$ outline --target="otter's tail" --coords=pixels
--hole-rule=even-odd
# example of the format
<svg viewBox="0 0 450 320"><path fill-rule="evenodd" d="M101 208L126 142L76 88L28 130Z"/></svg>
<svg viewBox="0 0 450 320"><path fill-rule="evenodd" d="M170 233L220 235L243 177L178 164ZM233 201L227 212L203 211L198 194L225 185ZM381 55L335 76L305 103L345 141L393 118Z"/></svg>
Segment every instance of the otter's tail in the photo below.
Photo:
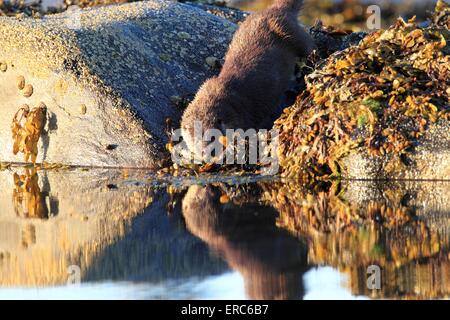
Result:
<svg viewBox="0 0 450 320"><path fill-rule="evenodd" d="M275 7L286 9L293 12L297 13L302 9L304 0L274 0L273 5Z"/></svg>

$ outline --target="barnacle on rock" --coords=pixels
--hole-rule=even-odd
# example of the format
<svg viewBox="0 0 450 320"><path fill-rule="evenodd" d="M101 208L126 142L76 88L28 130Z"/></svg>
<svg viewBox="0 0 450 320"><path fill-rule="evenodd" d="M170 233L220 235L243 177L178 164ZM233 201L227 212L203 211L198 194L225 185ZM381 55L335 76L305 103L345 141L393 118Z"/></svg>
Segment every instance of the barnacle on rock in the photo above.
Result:
<svg viewBox="0 0 450 320"><path fill-rule="evenodd" d="M23 90L25 88L25 84L26 84L24 76L18 76L16 80L16 84L18 89L21 90Z"/></svg>
<svg viewBox="0 0 450 320"><path fill-rule="evenodd" d="M20 152L24 154L24 161L28 163L29 159L34 164L36 160L38 152L38 142L45 126L47 117L46 118L47 109L45 104L41 103L30 111L29 105L22 106L17 112L13 118L11 127L13 143L13 153L16 154Z"/></svg>
<svg viewBox="0 0 450 320"><path fill-rule="evenodd" d="M32 96L34 91L34 89L32 85L30 84L28 84L24 86L23 91L22 93L24 97L28 98Z"/></svg>
<svg viewBox="0 0 450 320"><path fill-rule="evenodd" d="M353 149L360 147L366 149L369 156L383 156L387 154L401 154L409 152L411 148L424 133L428 126L440 119L449 119L450 113L450 57L446 52L449 34L447 26L433 25L423 29L416 25L413 19L406 22L400 19L387 30L379 30L368 35L357 45L336 53L324 61L320 62L315 71L306 77L307 90L298 97L296 103L285 112L275 123L275 128L280 131L279 157L284 177L310 177L339 175L341 171L339 160ZM450 13L450 7L441 3L442 10Z"/></svg>

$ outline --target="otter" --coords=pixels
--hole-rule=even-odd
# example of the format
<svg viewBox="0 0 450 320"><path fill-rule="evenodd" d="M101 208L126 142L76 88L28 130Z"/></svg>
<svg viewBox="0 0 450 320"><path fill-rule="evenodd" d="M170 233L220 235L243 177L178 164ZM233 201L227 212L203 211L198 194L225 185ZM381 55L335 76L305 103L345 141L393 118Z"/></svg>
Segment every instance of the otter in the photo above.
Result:
<svg viewBox="0 0 450 320"><path fill-rule="evenodd" d="M201 158L204 147L209 143L198 143L194 138L194 123L201 123L203 132L209 129L218 129L226 136L226 129L269 129L273 124L275 113L294 73L297 57L307 57L315 47L313 39L298 23L298 16L303 4L303 0L275 0L271 7L261 12L250 15L240 26L236 32L226 53L225 60L219 75L208 79L200 88L192 101L184 111L181 121L181 131L183 139L191 152Z"/></svg>

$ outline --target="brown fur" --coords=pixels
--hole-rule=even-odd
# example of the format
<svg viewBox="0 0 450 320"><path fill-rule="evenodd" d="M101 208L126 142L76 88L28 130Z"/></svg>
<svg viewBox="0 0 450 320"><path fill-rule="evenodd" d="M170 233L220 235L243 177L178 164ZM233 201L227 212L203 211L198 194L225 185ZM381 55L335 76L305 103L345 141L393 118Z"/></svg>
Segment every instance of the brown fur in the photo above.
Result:
<svg viewBox="0 0 450 320"><path fill-rule="evenodd" d="M293 74L297 57L307 56L314 49L314 42L307 32L298 24L297 17L303 1L299 0L276 0L274 4L266 10L249 16L241 25L235 34L227 52L224 65L219 75L208 80L201 86L192 103L187 107L182 118L181 125L183 137L191 151L201 155L201 150L195 150L193 140L193 127L195 121L201 121L203 131L214 128L220 130L225 134L226 129L255 129L270 128L272 119Z"/></svg>

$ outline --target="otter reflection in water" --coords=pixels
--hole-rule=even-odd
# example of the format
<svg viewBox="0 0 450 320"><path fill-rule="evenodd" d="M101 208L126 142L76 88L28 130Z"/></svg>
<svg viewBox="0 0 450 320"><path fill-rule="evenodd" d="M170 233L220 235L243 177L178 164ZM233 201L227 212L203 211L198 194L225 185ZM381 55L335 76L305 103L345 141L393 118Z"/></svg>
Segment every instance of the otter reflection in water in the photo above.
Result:
<svg viewBox="0 0 450 320"><path fill-rule="evenodd" d="M241 273L244 278L247 296L252 299L295 299L302 298L304 294L302 276L307 270L307 248L303 243L292 237L286 232L276 227L275 222L278 213L272 208L255 203L247 203L243 205L235 205L231 203L222 203L220 189L212 186L196 186L189 188L183 200L182 209L186 225L189 231L205 242L227 262L231 268Z"/></svg>

